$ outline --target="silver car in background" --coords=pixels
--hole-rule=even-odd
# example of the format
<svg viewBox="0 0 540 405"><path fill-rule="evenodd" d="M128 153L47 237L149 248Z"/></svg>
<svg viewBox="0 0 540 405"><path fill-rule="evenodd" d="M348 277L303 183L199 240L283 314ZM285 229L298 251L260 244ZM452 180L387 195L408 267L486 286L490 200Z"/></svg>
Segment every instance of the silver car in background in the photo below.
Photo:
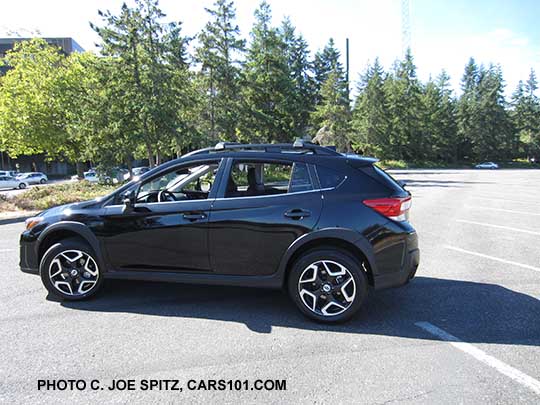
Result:
<svg viewBox="0 0 540 405"><path fill-rule="evenodd" d="M48 178L44 173L40 172L31 172L27 173L23 173L15 177L19 180L23 180L27 182L29 184L44 184L48 182Z"/></svg>
<svg viewBox="0 0 540 405"><path fill-rule="evenodd" d="M29 184L26 180L20 179L20 180L14 177L10 176L0 176L0 189L17 189L15 188L23 189L27 188Z"/></svg>
<svg viewBox="0 0 540 405"><path fill-rule="evenodd" d="M478 164L474 167L477 169L497 169L499 168L498 164L497 164L493 162L484 162L479 164Z"/></svg>

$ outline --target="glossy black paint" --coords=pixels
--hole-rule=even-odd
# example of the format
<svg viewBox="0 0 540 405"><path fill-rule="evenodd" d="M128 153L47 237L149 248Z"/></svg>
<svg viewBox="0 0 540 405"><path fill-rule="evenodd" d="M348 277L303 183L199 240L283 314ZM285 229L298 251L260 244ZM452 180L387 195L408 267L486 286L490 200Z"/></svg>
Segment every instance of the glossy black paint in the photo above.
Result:
<svg viewBox="0 0 540 405"><path fill-rule="evenodd" d="M321 212L322 200L320 190L310 192L279 195L267 197L248 197L233 199L218 199L214 202L209 222L210 226L209 234L210 252L212 260L212 268L219 274L260 275L269 275L276 272L281 257L287 249L296 239L312 230L317 222ZM302 209L307 216L295 217L287 217L287 213L293 214Z"/></svg>
<svg viewBox="0 0 540 405"><path fill-rule="evenodd" d="M283 285L289 264L301 252L319 245L333 245L348 249L368 262L371 282L377 289L405 283L417 267L419 258L416 233L409 223L391 221L363 204L364 199L409 195L402 187L382 178L372 167L373 161L332 154L325 155L260 152L223 151L209 154L196 154L169 162L144 174L137 182L131 182L102 199L50 209L40 214L46 220L21 235L21 267L23 271L37 273L40 258L48 247L58 239L77 236L87 241L94 250L107 277L196 283L240 285L278 288ZM300 162L307 164L314 187L313 191L267 196L224 198L229 171L235 159ZM137 189L140 184L171 169L209 160L220 163L215 182L208 199L158 203L139 203L127 212L122 204L124 192ZM335 188L321 188L316 167L326 167L344 175L343 181Z"/></svg>
<svg viewBox="0 0 540 405"><path fill-rule="evenodd" d="M178 271L182 270L211 271L208 252L208 218L210 214L211 200L195 200L191 201L155 203L137 207L129 212L123 212L123 206L105 206L102 218L103 224L103 231L99 233L111 267L120 270L124 269L160 271Z"/></svg>

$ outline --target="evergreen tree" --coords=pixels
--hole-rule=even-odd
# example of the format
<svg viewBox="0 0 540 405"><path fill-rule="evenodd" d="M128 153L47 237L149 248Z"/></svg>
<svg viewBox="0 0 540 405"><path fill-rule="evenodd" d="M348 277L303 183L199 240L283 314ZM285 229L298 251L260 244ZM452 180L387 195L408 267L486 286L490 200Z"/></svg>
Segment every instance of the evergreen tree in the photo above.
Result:
<svg viewBox="0 0 540 405"><path fill-rule="evenodd" d="M354 149L363 154L373 155L385 158L391 158L389 134L389 118L387 112L386 97L384 89L384 84L386 75L380 63L378 58L376 58L373 65L367 67L365 71L360 77L358 85L358 95L356 99L353 111L353 119L352 124L354 131L352 138Z"/></svg>
<svg viewBox="0 0 540 405"><path fill-rule="evenodd" d="M280 32L285 48L285 52L290 76L294 90L292 102L290 104L290 111L293 117L293 130L296 137L304 137L308 132L309 118L313 110L313 106L315 97L313 80L310 75L311 68L311 64L309 60L309 51L307 41L300 35L296 34L296 30L289 18L285 18L280 28Z"/></svg>
<svg viewBox="0 0 540 405"><path fill-rule="evenodd" d="M425 157L431 161L439 161L452 162L457 160L456 135L457 130L456 123L456 105L450 87L450 78L444 70L435 81L430 79L426 85L423 97L424 113L424 120L425 135L424 142L432 145L431 152Z"/></svg>
<svg viewBox="0 0 540 405"><path fill-rule="evenodd" d="M314 121L319 122L321 126L315 139L313 139L321 144L336 146L339 151L350 151L350 144L349 137L351 130L351 116L349 100L344 94L343 88L345 84L341 79L339 71L335 70L329 74L321 89L321 101L313 114Z"/></svg>
<svg viewBox="0 0 540 405"><path fill-rule="evenodd" d="M540 158L540 100L536 93L538 86L535 73L532 68L528 80L524 83L520 81L512 97L512 107L511 116L520 141L523 146L523 154L528 158L534 158L537 162Z"/></svg>
<svg viewBox="0 0 540 405"><path fill-rule="evenodd" d="M457 143L456 147L457 151L457 156L459 160L472 158L471 152L472 146L472 139L477 137L479 131L478 124L478 87L480 79L480 69L473 58L471 56L465 68L464 74L461 81L462 94L458 102L457 111Z"/></svg>
<svg viewBox="0 0 540 405"><path fill-rule="evenodd" d="M478 160L501 159L510 157L511 152L516 144L515 136L508 113L505 108L506 104L504 97L504 85L501 68L490 65L488 69L482 72L478 86L478 127L477 137L473 138L472 150L473 154Z"/></svg>
<svg viewBox="0 0 540 405"><path fill-rule="evenodd" d="M251 34L251 42L248 50L241 96L244 106L243 122L240 135L242 140L254 141L281 142L289 142L293 140L295 135L295 120L290 110L294 97L294 87L290 75L287 56L285 50L285 45L279 32L276 28L271 26L271 12L269 4L263 1L255 12L255 22Z"/></svg>
<svg viewBox="0 0 540 405"><path fill-rule="evenodd" d="M115 86L118 90L115 94L122 99L112 101L120 103L127 109L126 114L133 118L137 131L131 135L140 139L138 143L144 145L150 165L159 164L163 155L170 153L174 145L183 143L183 130L187 125L182 119L182 110L191 103L187 91L190 85L186 51L187 39L181 36L181 23L161 23L162 18L166 16L158 6L157 0L136 0L133 8L123 5L118 16L114 15L109 12L99 12L104 24L102 27L91 25L102 39L102 55L114 57L118 61L114 79L109 82L109 86Z"/></svg>
<svg viewBox="0 0 540 405"><path fill-rule="evenodd" d="M332 72L335 72L339 80L346 84L346 77L340 59L340 53L335 46L334 40L330 38L326 46L321 50L315 54L313 64L315 95L315 104L318 104L322 98L321 93L323 84L325 83ZM348 97L348 90L347 86L339 86L344 96Z"/></svg>
<svg viewBox="0 0 540 405"><path fill-rule="evenodd" d="M507 112L504 97L504 85L500 68L491 65L487 68L476 66L472 57L466 66L462 82L463 93L458 104L458 132L462 157L466 159L484 160L508 158L516 144L515 138L511 123Z"/></svg>
<svg viewBox="0 0 540 405"><path fill-rule="evenodd" d="M392 73L387 79L384 86L387 101L390 124L389 129L392 154L397 159L404 159L410 161L418 161L424 159L429 152L430 145L426 144L423 139L423 124L421 120L422 108L422 87L416 76L416 70L410 50L408 50L404 59L396 64Z"/></svg>
<svg viewBox="0 0 540 405"><path fill-rule="evenodd" d="M204 79L208 107L205 112L210 123L209 134L212 140L218 139L235 140L240 105L239 94L240 67L241 63L240 59L246 42L240 38L240 29L235 23L236 14L233 2L226 0L216 0L213 9L206 9L211 19L199 35L200 46L196 50L196 58L201 64L201 72Z"/></svg>

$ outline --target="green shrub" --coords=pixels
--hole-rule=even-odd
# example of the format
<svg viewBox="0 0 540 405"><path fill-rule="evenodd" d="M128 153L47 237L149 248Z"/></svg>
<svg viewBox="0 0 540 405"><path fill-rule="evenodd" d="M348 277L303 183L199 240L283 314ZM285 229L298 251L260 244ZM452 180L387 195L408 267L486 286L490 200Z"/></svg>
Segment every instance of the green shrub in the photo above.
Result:
<svg viewBox="0 0 540 405"><path fill-rule="evenodd" d="M27 210L42 210L64 204L88 200L108 194L116 188L116 186L104 185L92 183L84 181L68 183L57 185L39 186L33 187L22 193L10 199L9 202L16 206L17 208Z"/></svg>
<svg viewBox="0 0 540 405"><path fill-rule="evenodd" d="M376 164L383 169L406 169L409 167L407 162L406 162L402 160L382 160Z"/></svg>

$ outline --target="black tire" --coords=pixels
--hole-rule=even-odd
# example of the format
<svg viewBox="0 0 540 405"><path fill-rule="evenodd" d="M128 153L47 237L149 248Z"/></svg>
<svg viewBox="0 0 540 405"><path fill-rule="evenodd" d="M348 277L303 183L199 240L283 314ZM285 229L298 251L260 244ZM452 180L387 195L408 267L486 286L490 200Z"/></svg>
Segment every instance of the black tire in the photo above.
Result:
<svg viewBox="0 0 540 405"><path fill-rule="evenodd" d="M83 241L78 239L65 239L51 246L42 257L40 264L40 274L42 282L49 293L64 300L73 301L77 301L87 299L95 295L100 289L103 283L103 272L98 263L99 262L95 254L89 245ZM61 268L68 269L52 280L51 275L59 269L58 264L54 264L51 269L51 263L57 258L64 261L69 266ZM81 253L81 258L75 260L75 265L66 260L68 258L60 255L64 252L71 260L78 255L74 251ZM82 288L83 282L87 282L88 287L76 292L76 294L68 294L78 287ZM70 266L79 273L76 277L72 277L69 270ZM78 264L81 259L86 261L84 266ZM60 281L61 286L58 289L54 284ZM94 275L84 270L87 268L97 275ZM87 280L86 275L91 275ZM87 260L88 256L93 260ZM66 278L63 274L68 274ZM95 278L94 284L91 284ZM69 288L66 284L70 284Z"/></svg>
<svg viewBox="0 0 540 405"><path fill-rule="evenodd" d="M40 184L45 184L46 182L46 180L45 179L41 179L40 182Z"/></svg>
<svg viewBox="0 0 540 405"><path fill-rule="evenodd" d="M316 321L324 323L337 323L349 320L361 307L367 295L368 287L367 277L361 263L351 255L344 251L331 248L325 248L308 251L296 260L291 269L288 279L288 291L289 295L301 312L306 316ZM353 288L355 293L350 303L343 304L346 308L343 312L334 314L324 314L310 309L301 297L300 288L300 279L303 273L314 264L319 267L321 261L333 262L344 267L348 271L355 283L349 288ZM344 302L344 295L338 290L333 289L331 293L324 295L326 299L338 300L339 305ZM322 284L333 284L331 280ZM325 300L321 303L329 302Z"/></svg>
<svg viewBox="0 0 540 405"><path fill-rule="evenodd" d="M18 187L20 189L24 189L26 188L26 184L21 182Z"/></svg>

